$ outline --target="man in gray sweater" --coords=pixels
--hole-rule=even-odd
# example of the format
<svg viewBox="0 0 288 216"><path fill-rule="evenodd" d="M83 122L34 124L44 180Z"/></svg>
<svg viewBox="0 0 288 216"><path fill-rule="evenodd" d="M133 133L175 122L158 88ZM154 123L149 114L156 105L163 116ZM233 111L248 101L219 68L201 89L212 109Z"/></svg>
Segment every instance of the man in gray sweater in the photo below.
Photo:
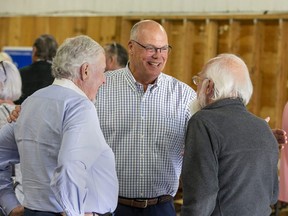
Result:
<svg viewBox="0 0 288 216"><path fill-rule="evenodd" d="M249 112L246 108L253 91L252 84L246 64L237 56L230 54L222 54L210 60L199 74L192 79L197 86L197 100L192 103L191 110L196 112L190 120L187 130L182 174L184 203L182 209L182 216L268 216L271 212L270 205L276 203L278 194L277 164L278 158L278 144L267 122Z"/></svg>

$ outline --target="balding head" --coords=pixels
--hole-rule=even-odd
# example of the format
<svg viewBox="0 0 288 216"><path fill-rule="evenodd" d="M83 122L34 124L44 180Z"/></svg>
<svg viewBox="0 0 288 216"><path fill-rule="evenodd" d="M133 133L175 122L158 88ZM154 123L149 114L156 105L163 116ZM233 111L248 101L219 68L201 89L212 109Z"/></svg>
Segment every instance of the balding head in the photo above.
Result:
<svg viewBox="0 0 288 216"><path fill-rule="evenodd" d="M141 21L140 21L133 26L130 33L130 40L139 40L143 37L147 37L150 35L160 34L161 35L165 37L166 37L166 41L167 39L167 34L165 30L162 25L161 26L158 22L151 20L143 20ZM168 45L168 40L167 43Z"/></svg>
<svg viewBox="0 0 288 216"><path fill-rule="evenodd" d="M171 48L168 43L168 39L167 34L165 30L162 25L155 21L151 20L144 20L137 23L132 27L130 36L130 40L128 44L128 50L130 62L129 63L129 67L135 79L140 83L144 85L144 89L146 89L148 85L154 83L164 68L167 61L169 52Z"/></svg>

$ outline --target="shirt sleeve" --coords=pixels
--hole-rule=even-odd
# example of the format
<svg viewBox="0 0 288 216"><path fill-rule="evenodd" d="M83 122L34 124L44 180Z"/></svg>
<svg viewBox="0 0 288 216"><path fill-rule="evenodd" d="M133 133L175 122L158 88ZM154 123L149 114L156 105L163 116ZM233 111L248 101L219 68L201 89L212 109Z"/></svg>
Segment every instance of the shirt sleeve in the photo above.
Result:
<svg viewBox="0 0 288 216"><path fill-rule="evenodd" d="M95 161L101 152L101 149L105 143L101 143L103 135L100 129L99 121L97 115L96 110L92 103L89 100L89 104L85 103L83 105L72 110L68 110L63 125L63 137L58 157L58 164L51 181L51 187L59 203L63 208L67 216L80 215L84 215L84 205L87 194L87 185L88 171Z"/></svg>
<svg viewBox="0 0 288 216"><path fill-rule="evenodd" d="M10 123L12 124L7 124L2 127L0 131L0 204L7 215L17 206L21 205L18 200L13 189L12 172L12 164L19 163L19 155L18 150L14 136L14 132L13 127L14 123Z"/></svg>
<svg viewBox="0 0 288 216"><path fill-rule="evenodd" d="M204 123L200 120L192 118L189 122L186 137L182 171L183 193L183 197L182 216L189 216L193 215L210 216L215 208L218 189L218 180L217 176L218 172L218 168L217 155L214 153L211 141L211 136L213 136Z"/></svg>

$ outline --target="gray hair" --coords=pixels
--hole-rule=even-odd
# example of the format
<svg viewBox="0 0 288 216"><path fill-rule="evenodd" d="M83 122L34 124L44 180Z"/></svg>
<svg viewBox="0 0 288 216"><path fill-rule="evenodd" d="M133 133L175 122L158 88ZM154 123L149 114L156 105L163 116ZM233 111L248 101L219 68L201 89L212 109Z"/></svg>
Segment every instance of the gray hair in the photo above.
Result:
<svg viewBox="0 0 288 216"><path fill-rule="evenodd" d="M11 57L8 53L4 52L0 52L0 61L4 61L5 60L6 61L13 62L12 58Z"/></svg>
<svg viewBox="0 0 288 216"><path fill-rule="evenodd" d="M15 65L11 62L7 61L2 61L0 64L0 98L2 99L15 101L15 100L19 99L22 93L21 91L22 85L21 77L19 71Z"/></svg>
<svg viewBox="0 0 288 216"><path fill-rule="evenodd" d="M116 59L119 66L124 67L125 67L128 61L128 53L127 51L121 44L113 42L114 43L107 44L104 48L105 51L108 56L116 56Z"/></svg>
<svg viewBox="0 0 288 216"><path fill-rule="evenodd" d="M248 104L253 92L253 88L248 69L244 61L240 58L233 54L221 54L216 57L211 59L204 67L204 71L203 72L206 76L208 78L214 82L214 94L211 100L217 100L225 98L241 98L243 102L246 106Z"/></svg>
<svg viewBox="0 0 288 216"><path fill-rule="evenodd" d="M66 39L63 43L58 49L56 55L53 59L52 64L52 75L56 78L60 78L58 79L64 78L72 80L79 78L79 69L83 63L93 63L99 54L104 53L104 49L95 41L91 38L84 35Z"/></svg>

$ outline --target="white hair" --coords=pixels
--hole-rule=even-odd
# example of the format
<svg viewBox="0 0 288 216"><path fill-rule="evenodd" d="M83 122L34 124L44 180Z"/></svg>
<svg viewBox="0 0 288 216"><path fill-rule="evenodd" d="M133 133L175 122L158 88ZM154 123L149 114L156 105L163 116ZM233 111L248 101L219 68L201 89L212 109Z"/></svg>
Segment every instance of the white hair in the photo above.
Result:
<svg viewBox="0 0 288 216"><path fill-rule="evenodd" d="M89 37L84 35L80 35L75 37L66 39L63 43L58 49L56 55L53 59L52 64L52 75L56 78L60 78L58 79L64 78L72 80L79 77L79 69L84 62L90 63L94 62L96 57L98 57L100 53L104 53L104 49L95 41Z"/></svg>
<svg viewBox="0 0 288 216"><path fill-rule="evenodd" d="M211 99L216 101L217 100L227 98L241 98L243 102L246 106L248 104L253 92L253 88L248 69L246 65L242 59L233 54L221 54L216 57L209 60L202 70L205 76L214 82L214 94Z"/></svg>
<svg viewBox="0 0 288 216"><path fill-rule="evenodd" d="M15 101L15 100L19 99L22 93L21 91L22 85L21 77L19 71L15 65L11 62L7 61L2 61L0 64L0 98L2 99Z"/></svg>
<svg viewBox="0 0 288 216"><path fill-rule="evenodd" d="M6 61L13 62L12 58L11 57L8 53L4 52L0 52L0 61Z"/></svg>

